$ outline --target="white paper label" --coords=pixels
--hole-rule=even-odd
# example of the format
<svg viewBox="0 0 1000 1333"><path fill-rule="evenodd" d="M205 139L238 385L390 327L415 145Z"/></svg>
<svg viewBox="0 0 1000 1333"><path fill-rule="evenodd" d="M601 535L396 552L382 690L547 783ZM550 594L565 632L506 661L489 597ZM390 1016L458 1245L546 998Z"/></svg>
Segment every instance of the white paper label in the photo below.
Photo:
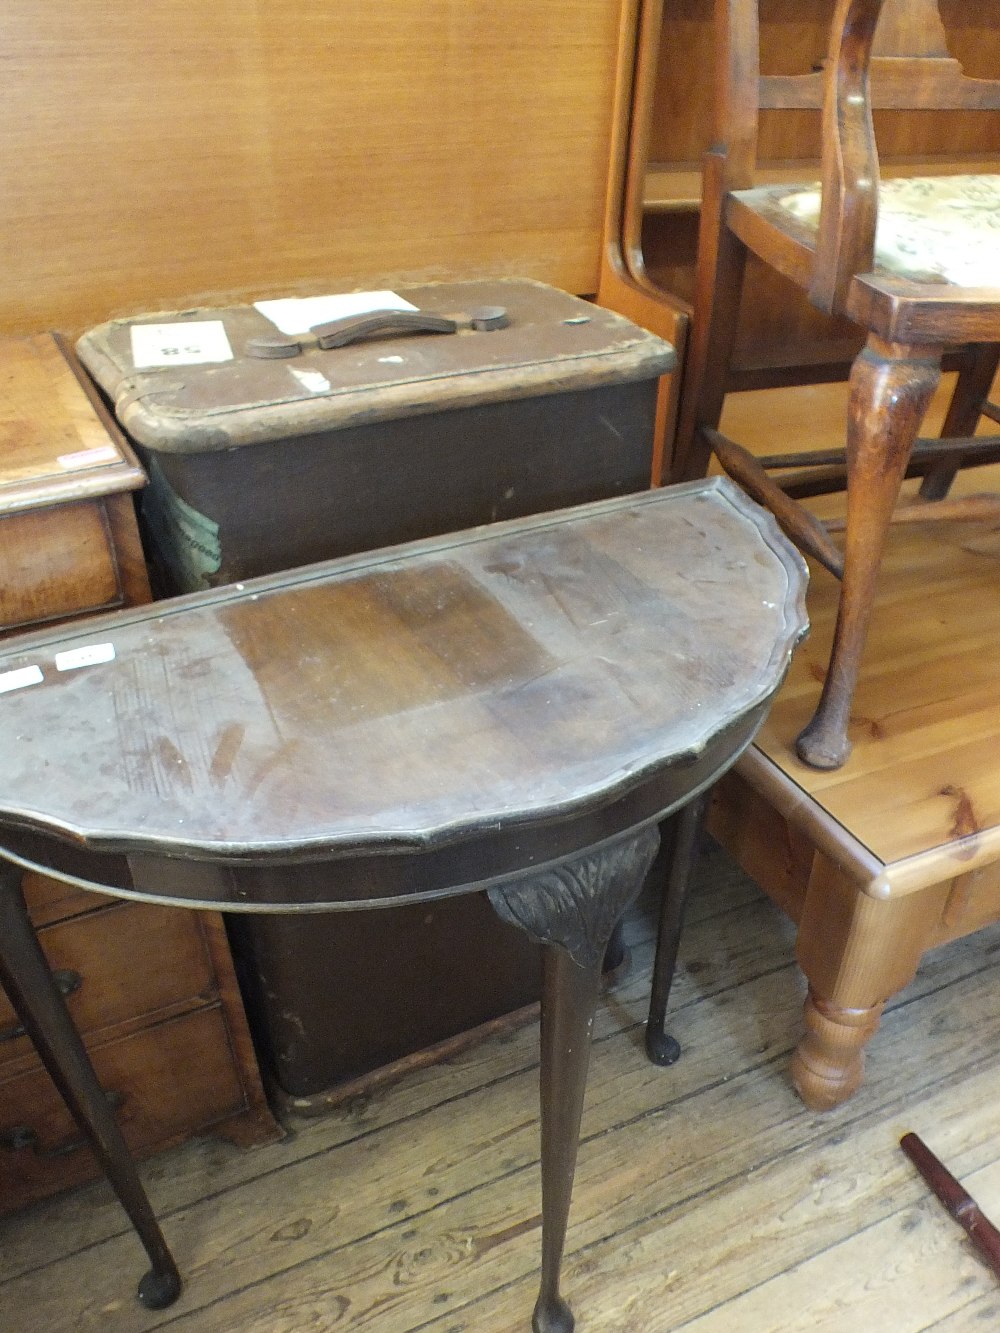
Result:
<svg viewBox="0 0 1000 1333"><path fill-rule="evenodd" d="M287 298L255 302L255 308L286 335L302 334L309 331L313 326L336 319L387 309L413 311L419 308L392 291L384 290L302 298Z"/></svg>
<svg viewBox="0 0 1000 1333"><path fill-rule="evenodd" d="M76 470L110 464L120 461L120 456L116 447L111 444L57 456L57 462L64 470Z"/></svg>
<svg viewBox="0 0 1000 1333"><path fill-rule="evenodd" d="M235 359L222 320L208 320L195 322L177 322L160 324L134 325L130 328L133 362L136 369L173 365L185 365L223 362Z"/></svg>
<svg viewBox="0 0 1000 1333"><path fill-rule="evenodd" d="M41 670L37 665L33 665L0 674L0 693L12 691L42 682L44 678Z"/></svg>
<svg viewBox="0 0 1000 1333"><path fill-rule="evenodd" d="M317 394L329 392L331 388L330 382L321 372L313 370L302 370L295 367L289 367L290 372L301 385L311 393Z"/></svg>
<svg viewBox="0 0 1000 1333"><path fill-rule="evenodd" d="M113 643L103 643L65 651L56 654L55 663L57 671L66 671L114 660L115 656L115 649Z"/></svg>

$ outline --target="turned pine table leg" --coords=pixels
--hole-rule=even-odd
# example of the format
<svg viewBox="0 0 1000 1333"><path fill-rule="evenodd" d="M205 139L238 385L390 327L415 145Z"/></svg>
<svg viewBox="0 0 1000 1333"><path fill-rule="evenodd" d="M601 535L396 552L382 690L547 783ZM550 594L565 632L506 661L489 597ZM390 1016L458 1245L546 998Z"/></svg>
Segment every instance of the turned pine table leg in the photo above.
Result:
<svg viewBox="0 0 1000 1333"><path fill-rule="evenodd" d="M533 1333L571 1333L575 1323L572 1312L560 1293L560 1270L568 1221L592 1031L605 948L618 920L639 892L659 845L658 829L651 827L558 867L487 890L497 914L545 946L541 1030L542 1259L540 1290L532 1321Z"/></svg>
<svg viewBox="0 0 1000 1333"><path fill-rule="evenodd" d="M805 1032L792 1058L791 1075L794 1086L805 1103L813 1110L831 1109L847 1099L860 1087L864 1077L864 1047L877 1030L885 1002L866 1008L851 1009L839 1006L815 994L811 988L804 1007Z"/></svg>
<svg viewBox="0 0 1000 1333"><path fill-rule="evenodd" d="M652 1062L667 1067L678 1059L681 1049L676 1039L665 1032L666 1013L696 856L709 796L707 790L695 798L677 815L665 886L662 897L648 1017L645 1038L646 1053Z"/></svg>
<svg viewBox="0 0 1000 1333"><path fill-rule="evenodd" d="M855 880L823 856L816 855L797 931L797 957L810 986L805 1006L805 1032L792 1061L791 1074L798 1093L812 1110L827 1110L846 1100L863 1082L865 1046L877 1030L886 1001L912 980L924 952L932 944L936 923L941 919L950 889L948 881L917 892L883 895L875 886Z"/></svg>
<svg viewBox="0 0 1000 1333"><path fill-rule="evenodd" d="M29 919L20 884L20 871L7 862L0 861L0 981L45 1067L82 1132L86 1136L142 1242L152 1266L138 1286L139 1300L149 1309L160 1309L174 1302L181 1289L180 1276L144 1190L122 1133L48 966Z"/></svg>

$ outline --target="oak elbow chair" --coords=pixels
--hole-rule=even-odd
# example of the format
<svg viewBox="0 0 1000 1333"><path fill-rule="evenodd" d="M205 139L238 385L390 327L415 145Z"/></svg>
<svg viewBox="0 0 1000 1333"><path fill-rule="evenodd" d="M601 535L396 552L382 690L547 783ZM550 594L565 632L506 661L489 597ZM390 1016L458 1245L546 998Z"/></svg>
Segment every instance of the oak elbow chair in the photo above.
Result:
<svg viewBox="0 0 1000 1333"><path fill-rule="evenodd" d="M716 144L705 157L696 290L674 458L675 480L704 475L713 452L723 468L774 515L792 539L842 581L835 638L818 708L796 743L801 760L817 768L838 768L849 757L848 722L889 522L917 517L962 518L1000 516L1000 497L947 498L957 468L1000 458L1000 438L971 440L996 371L1000 339L1000 175L932 176L880 182L872 109L998 110L1000 81L968 77L948 52L937 0L836 0L826 67L803 75L760 76L756 0L716 0ZM815 308L856 324L867 341L851 366L845 462L814 454L822 470L803 471L808 454L757 459L718 430L731 373L744 270L750 252L804 290ZM759 110L766 108L822 109L821 185L753 187ZM960 373L940 440L916 440L921 421L940 379L943 358ZM845 487L848 501L843 552L819 520L800 503L803 496ZM923 476L917 503L897 506L905 475ZM809 383L819 378L814 370L781 368L775 383Z"/></svg>

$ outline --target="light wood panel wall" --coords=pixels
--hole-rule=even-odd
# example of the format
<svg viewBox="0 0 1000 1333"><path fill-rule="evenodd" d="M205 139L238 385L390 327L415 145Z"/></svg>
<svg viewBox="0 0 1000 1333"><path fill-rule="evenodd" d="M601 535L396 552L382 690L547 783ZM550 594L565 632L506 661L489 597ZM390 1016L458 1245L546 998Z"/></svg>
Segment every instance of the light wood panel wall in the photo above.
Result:
<svg viewBox="0 0 1000 1333"><path fill-rule="evenodd" d="M3 168L0 181L0 330L16 332L55 327L72 332L114 314L172 307L205 294L285 292L315 281L340 288L483 274L522 274L584 293L596 291L621 0L394 0L376 7L362 0L154 0L109 4L86 0L7 0L0 35Z"/></svg>
<svg viewBox="0 0 1000 1333"><path fill-rule="evenodd" d="M650 140L650 161L669 163L698 163L711 142L713 121L713 0L666 0L661 37ZM971 116L963 112L915 112L876 114L880 151L888 157L981 156L1000 151L1000 117ZM824 59L834 0L760 0L761 66L764 73L803 74ZM941 0L940 9L951 53L971 76L993 78L1000 63L1000 12L995 5L976 0ZM819 117L816 112L762 112L758 155L761 162L819 157Z"/></svg>

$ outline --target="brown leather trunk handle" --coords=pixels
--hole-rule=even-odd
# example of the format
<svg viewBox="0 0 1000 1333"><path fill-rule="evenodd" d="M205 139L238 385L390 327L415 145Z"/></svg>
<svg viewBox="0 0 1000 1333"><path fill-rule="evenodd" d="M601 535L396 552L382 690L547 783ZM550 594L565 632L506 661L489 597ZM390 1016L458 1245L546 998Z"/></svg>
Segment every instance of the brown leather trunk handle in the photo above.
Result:
<svg viewBox="0 0 1000 1333"><path fill-rule="evenodd" d="M344 346L358 340L375 335L389 335L413 333L428 333L451 334L457 331L458 326L455 320L422 311L403 311L389 309L345 317L313 326L309 331L316 336L320 348L327 349Z"/></svg>

